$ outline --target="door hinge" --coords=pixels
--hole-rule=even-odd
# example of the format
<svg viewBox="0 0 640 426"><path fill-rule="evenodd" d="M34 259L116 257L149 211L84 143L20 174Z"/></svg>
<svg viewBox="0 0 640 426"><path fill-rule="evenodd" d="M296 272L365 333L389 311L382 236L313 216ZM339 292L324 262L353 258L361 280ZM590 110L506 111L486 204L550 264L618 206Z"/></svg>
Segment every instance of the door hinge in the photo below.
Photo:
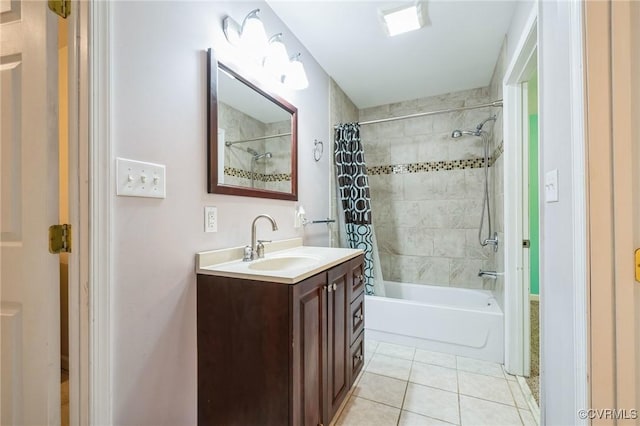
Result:
<svg viewBox="0 0 640 426"><path fill-rule="evenodd" d="M61 17L66 19L71 13L71 0L48 0L48 5L49 9Z"/></svg>
<svg viewBox="0 0 640 426"><path fill-rule="evenodd" d="M635 280L639 282L640 282L640 248L635 250Z"/></svg>
<svg viewBox="0 0 640 426"><path fill-rule="evenodd" d="M53 225L49 227L49 252L53 254L66 253L70 253L72 246L72 234L71 225L67 224L63 224L61 225Z"/></svg>
<svg viewBox="0 0 640 426"><path fill-rule="evenodd" d="M525 248L530 248L530 240L526 239L528 240L523 240L522 246Z"/></svg>

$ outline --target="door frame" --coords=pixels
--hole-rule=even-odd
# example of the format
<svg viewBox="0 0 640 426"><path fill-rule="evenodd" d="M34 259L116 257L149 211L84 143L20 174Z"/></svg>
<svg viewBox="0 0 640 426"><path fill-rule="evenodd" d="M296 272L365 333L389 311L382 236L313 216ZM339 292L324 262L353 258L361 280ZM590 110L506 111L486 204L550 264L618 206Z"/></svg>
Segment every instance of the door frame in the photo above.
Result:
<svg viewBox="0 0 640 426"><path fill-rule="evenodd" d="M525 177L521 167L524 160L525 127L529 124L523 122L525 96L522 90L522 84L533 72L537 64L538 33L537 28L537 11L535 7L527 20L523 34L517 45L512 62L508 65L503 82L505 140L504 149L505 162L504 177L505 198L504 203L505 246L504 251L505 263L505 368L509 373L522 376L527 372L525 359L531 343L524 336L529 334L529 296L524 287L526 283L524 275L524 251L522 244L526 232L523 227L524 199L522 192Z"/></svg>
<svg viewBox="0 0 640 426"><path fill-rule="evenodd" d="M69 257L69 299L70 426L112 424L110 297L112 271L111 222L111 196L113 192L110 132L110 3L99 1L73 1L69 23L69 189L70 219L74 232L74 256Z"/></svg>
<svg viewBox="0 0 640 426"><path fill-rule="evenodd" d="M523 229L521 220L523 207L522 194L517 190L522 188L523 174L516 168L522 163L523 153L522 129L519 123L522 116L522 93L518 85L526 71L526 67L537 48L537 8L533 9L527 21L524 33L517 45L513 59L506 72L503 84L505 111L505 174L504 178L505 198L505 367L509 373L521 375L525 371L524 360L526 323L530 319L523 314L528 311L529 296L523 287L522 249ZM576 370L574 399L576 407L588 407L588 364L587 257L586 167L585 126L585 102L575 102L571 112L571 146L572 158L571 175L573 226L572 268L576 291L574 297L574 336L573 347ZM570 90L572 99L585 100L584 86L583 44L583 6L582 2L572 1L570 5L571 61L571 85ZM540 228L540 248L544 245L544 222L541 217ZM543 284L540 288L540 312L544 311ZM544 358L540 358L541 381L544 381ZM544 394L541 394L541 418L544 418ZM541 333L545 330L544 316L540 316ZM544 87L544 76L538 74L540 88ZM543 92L538 93L538 103L542 103ZM587 424L586 420L576 419L577 424ZM545 260L541 251L540 270ZM543 147L544 141L541 137L539 147ZM540 123L544 123L544 117L540 117ZM543 175L539 174L539 180L543 181Z"/></svg>

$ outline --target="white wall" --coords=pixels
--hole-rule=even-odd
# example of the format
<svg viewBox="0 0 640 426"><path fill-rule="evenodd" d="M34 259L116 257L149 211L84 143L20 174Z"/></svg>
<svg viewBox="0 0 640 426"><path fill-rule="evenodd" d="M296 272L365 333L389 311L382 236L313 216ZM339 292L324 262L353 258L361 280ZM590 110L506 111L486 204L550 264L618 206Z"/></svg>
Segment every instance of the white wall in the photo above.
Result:
<svg viewBox="0 0 640 426"><path fill-rule="evenodd" d="M196 292L193 255L198 251L247 244L250 238L250 222L259 213L269 213L278 221L280 231L274 232L265 224L259 227L259 237L279 239L302 235L302 231L293 228L295 202L206 194L206 48L222 48L226 43L221 27L223 17L228 14L240 21L253 7L259 7L268 33L283 32L291 54L300 51L311 85L302 92L282 94L299 109L299 182L300 203L304 205L310 219L328 217L329 152L317 164L312 158L313 139L320 139L328 148L330 140L328 109L329 77L264 3L230 2L112 2L112 136L115 156L160 163L167 165L167 198L162 200L137 198L114 197L113 228L114 266L112 295L113 365L113 423L119 425L196 425ZM218 206L219 233L203 233L203 209L205 205ZM327 226L316 226L305 229L305 244L329 245Z"/></svg>
<svg viewBox="0 0 640 426"><path fill-rule="evenodd" d="M541 299L541 360L542 422L551 425L577 424L576 411L582 407L576 407L575 397L576 360L574 350L574 324L575 316L574 299L577 289L573 272L573 241L572 190L571 109L579 106L580 99L571 99L570 58L571 31L581 31L572 27L570 20L570 3L561 1L542 1L539 8L539 69L540 121L540 167L543 181L545 172L558 169L559 202L551 203L541 202Z"/></svg>
<svg viewBox="0 0 640 426"><path fill-rule="evenodd" d="M518 1L507 34L506 59L505 64L510 64L514 56L517 45L523 34L527 21L537 4L537 1L527 0Z"/></svg>

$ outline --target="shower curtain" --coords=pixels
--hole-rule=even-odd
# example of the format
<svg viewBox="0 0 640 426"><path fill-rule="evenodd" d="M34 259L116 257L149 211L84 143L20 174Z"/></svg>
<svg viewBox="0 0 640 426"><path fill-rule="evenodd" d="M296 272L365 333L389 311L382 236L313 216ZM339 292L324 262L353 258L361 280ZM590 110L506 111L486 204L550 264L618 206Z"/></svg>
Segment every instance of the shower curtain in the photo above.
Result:
<svg viewBox="0 0 640 426"><path fill-rule="evenodd" d="M358 122L335 125L335 136L334 157L336 169L336 183L337 195L343 214L339 215L342 228L345 232L340 235L345 238L344 244L352 248L358 248L364 251L365 292L369 295L384 296L384 287L377 246L372 220L370 193L362 143L360 139L360 131Z"/></svg>

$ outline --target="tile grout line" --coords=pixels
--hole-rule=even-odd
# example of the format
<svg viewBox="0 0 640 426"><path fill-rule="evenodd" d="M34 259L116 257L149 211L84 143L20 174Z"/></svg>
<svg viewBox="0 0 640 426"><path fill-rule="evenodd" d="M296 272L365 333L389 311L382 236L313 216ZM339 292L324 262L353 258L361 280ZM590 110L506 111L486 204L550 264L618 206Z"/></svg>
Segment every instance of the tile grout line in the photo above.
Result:
<svg viewBox="0 0 640 426"><path fill-rule="evenodd" d="M400 411L396 424L396 426L399 426L400 420L402 416L402 411L404 410L404 406L406 398L408 391L408 387L412 372L416 349L415 350L415 346L413 349L413 354L409 371L409 374L405 383L405 389L403 397L401 404Z"/></svg>

